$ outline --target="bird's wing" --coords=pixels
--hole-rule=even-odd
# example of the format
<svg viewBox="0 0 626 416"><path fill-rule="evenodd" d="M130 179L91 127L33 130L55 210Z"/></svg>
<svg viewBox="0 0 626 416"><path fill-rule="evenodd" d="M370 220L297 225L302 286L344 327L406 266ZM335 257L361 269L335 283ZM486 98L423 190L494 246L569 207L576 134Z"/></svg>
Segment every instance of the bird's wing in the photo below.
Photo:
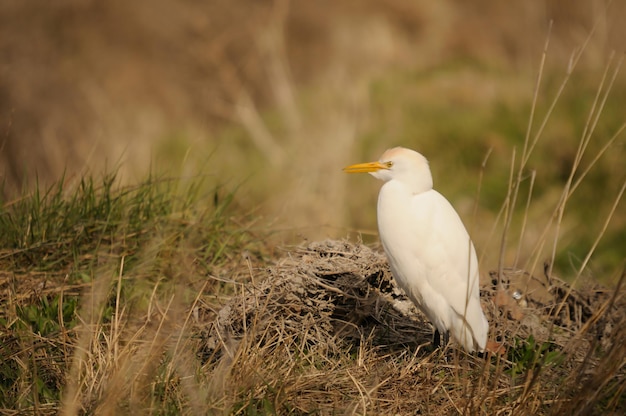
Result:
<svg viewBox="0 0 626 416"><path fill-rule="evenodd" d="M468 301L478 303L478 270L476 256L465 227L453 207L441 194L433 190L413 195L407 193L405 189L399 184L388 182L381 190L378 209L378 222L380 237L397 280L410 297L425 309L431 308L434 312L429 318L434 321L434 314L444 314L444 309L451 307L458 315L465 316L465 311Z"/></svg>
<svg viewBox="0 0 626 416"><path fill-rule="evenodd" d="M467 305L478 301L478 268L476 254L465 227L457 213L448 201L440 194L434 190L427 193L418 195L412 199L411 208L411 214L427 221L419 220L411 223L417 228L411 231L414 235L419 236L419 240L411 247L415 250L414 257L420 259L425 279L432 289L444 297L457 314L465 317Z"/></svg>

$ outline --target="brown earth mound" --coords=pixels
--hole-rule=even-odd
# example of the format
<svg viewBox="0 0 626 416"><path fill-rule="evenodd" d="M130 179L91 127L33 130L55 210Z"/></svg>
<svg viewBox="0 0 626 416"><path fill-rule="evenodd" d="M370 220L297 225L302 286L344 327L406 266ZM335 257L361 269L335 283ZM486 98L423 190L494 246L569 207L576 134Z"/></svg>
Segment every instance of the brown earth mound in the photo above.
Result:
<svg viewBox="0 0 626 416"><path fill-rule="evenodd" d="M257 284L243 288L243 294L236 296L219 311L215 320L208 331L205 349L207 356L221 355L222 349L232 341L240 338L252 327L261 338L270 339L277 337L296 337L310 348L319 350L323 353L337 351L345 347L345 342L358 342L366 335L374 334L381 344L390 345L429 343L431 331L423 317L393 283L384 255L362 245L356 245L343 241L329 240L297 248L274 267L267 271L267 277Z"/></svg>
<svg viewBox="0 0 626 416"><path fill-rule="evenodd" d="M218 312L206 335L205 353L207 357L219 355L224 347L253 330L260 343L275 336L297 338L311 348L331 352L345 347L345 343L358 342L366 335L374 334L379 346L392 349L419 346L429 343L432 330L427 320L394 283L384 255L363 245L329 240L298 247L274 267L268 269L266 278L242 288L242 294L236 296ZM615 340L612 334L623 320L624 300L623 292L590 285L582 289L575 289L562 280L555 277L541 279L522 272L515 272L508 270L505 274L504 290L498 290L496 284L482 290L483 307L490 322L490 339L509 346L515 338L526 339L531 335L538 342L549 342L560 348L571 348L574 340L578 348L588 347L590 343L599 342L603 350L610 349ZM496 277L498 272L491 272L492 277Z"/></svg>

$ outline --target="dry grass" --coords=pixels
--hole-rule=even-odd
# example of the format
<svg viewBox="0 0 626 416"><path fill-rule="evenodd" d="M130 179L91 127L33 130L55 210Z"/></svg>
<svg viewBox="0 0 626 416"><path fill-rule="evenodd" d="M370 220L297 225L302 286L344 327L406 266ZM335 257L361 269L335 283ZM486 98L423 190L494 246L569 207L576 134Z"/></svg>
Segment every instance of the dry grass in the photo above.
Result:
<svg viewBox="0 0 626 416"><path fill-rule="evenodd" d="M616 397L606 385L619 386L625 375L621 364L604 373L603 367L618 354L626 353L619 334L624 318L622 310L624 292L593 288L567 295L570 286L555 280L550 288L544 279L542 293L530 292L515 304L515 313L503 311L492 303L495 290L485 289L483 300L491 322L491 332L504 346L501 352L480 357L467 355L453 345L442 351L430 349L431 327L395 287L383 256L363 246L333 240L296 248L257 284L250 285L218 312L202 344L206 362L203 368L223 383L210 400L210 406L220 411L249 414L253 411L304 414L312 413L389 414L560 414L566 409L586 412L599 410L598 404ZM595 391L580 408L577 399L588 387ZM602 386L590 387L596 377L602 378ZM521 283L524 276L511 276L511 283ZM553 314L560 303L568 305Z"/></svg>
<svg viewBox="0 0 626 416"><path fill-rule="evenodd" d="M124 273L123 257L116 274L113 267L104 266L83 294L78 325L66 333L64 340L53 334L40 339L66 349L65 359L34 355L38 366L57 362L58 368L47 368L43 373L57 377L64 387L61 402L43 400L32 407L15 408L15 412L78 414L114 414L141 411L159 414L554 414L620 413L624 409L625 305L623 286L612 290L596 287L574 290L558 279L532 278L538 284L521 299L496 306L495 289L483 288L483 305L490 319L491 337L503 344L501 351L483 356L468 355L452 344L444 350L431 350L431 327L394 285L383 254L362 245L331 240L288 249L272 268L252 268L244 260L237 273L251 273L246 283L234 283L235 292L218 307L208 287L218 277L211 277L190 296L186 283L166 294L158 288L164 282L155 282L146 306L135 311L120 295L122 281L133 277ZM524 274L507 273L510 288L524 283ZM115 311L108 320L101 316L111 296ZM25 382L24 399L35 394L35 387Z"/></svg>
<svg viewBox="0 0 626 416"><path fill-rule="evenodd" d="M590 284L575 288L550 274L549 265L540 276L507 268L492 271L493 282L482 287L483 306L489 318L491 340L502 347L483 356L469 355L453 345L437 351L430 347L431 327L395 286L383 254L362 244L331 240L286 248L274 254L254 229L226 216L222 207L207 208L204 199L162 188L162 182L150 182L137 188L117 190L110 186L99 189L86 185L73 198L50 192L40 199L28 196L3 212L5 230L18 239L19 248L8 248L11 238L5 238L2 259L6 269L15 271L2 275L2 302L8 306L0 317L2 349L2 411L8 414L113 414L136 412L162 414L504 414L621 413L623 409L626 345L623 274L614 290ZM141 217L127 217L140 208Z"/></svg>

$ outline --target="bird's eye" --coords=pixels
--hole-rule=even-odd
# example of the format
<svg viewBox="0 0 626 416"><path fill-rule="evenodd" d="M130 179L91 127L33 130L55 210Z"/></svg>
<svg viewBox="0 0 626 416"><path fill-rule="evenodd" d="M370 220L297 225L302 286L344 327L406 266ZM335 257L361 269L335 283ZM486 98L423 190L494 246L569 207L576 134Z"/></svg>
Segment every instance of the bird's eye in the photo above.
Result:
<svg viewBox="0 0 626 416"><path fill-rule="evenodd" d="M392 166L393 168L393 162L391 161L389 161L385 163L386 166L389 170Z"/></svg>

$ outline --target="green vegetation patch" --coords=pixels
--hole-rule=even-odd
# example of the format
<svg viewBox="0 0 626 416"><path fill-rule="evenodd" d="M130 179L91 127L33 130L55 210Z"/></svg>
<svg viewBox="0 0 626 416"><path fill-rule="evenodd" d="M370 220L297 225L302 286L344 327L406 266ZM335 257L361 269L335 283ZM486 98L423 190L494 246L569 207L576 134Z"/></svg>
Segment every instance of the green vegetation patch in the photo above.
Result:
<svg viewBox="0 0 626 416"><path fill-rule="evenodd" d="M186 180L151 177L136 186L117 186L115 175L109 175L98 181L88 177L75 184L63 181L45 191L39 189L14 201L5 202L0 209L0 280L2 309L0 313L0 408L37 411L58 409L72 366L77 344L86 328L92 328L95 341L105 346L114 343L109 337L114 326L124 338L129 316L151 316L156 300L177 295L181 300L192 301L198 289L216 269L241 260L241 253L247 249L259 256L259 241L242 222L233 223L232 210L233 194L205 184L202 177ZM216 296L232 288L216 279L209 290ZM94 371L102 371L101 363L94 366Z"/></svg>

